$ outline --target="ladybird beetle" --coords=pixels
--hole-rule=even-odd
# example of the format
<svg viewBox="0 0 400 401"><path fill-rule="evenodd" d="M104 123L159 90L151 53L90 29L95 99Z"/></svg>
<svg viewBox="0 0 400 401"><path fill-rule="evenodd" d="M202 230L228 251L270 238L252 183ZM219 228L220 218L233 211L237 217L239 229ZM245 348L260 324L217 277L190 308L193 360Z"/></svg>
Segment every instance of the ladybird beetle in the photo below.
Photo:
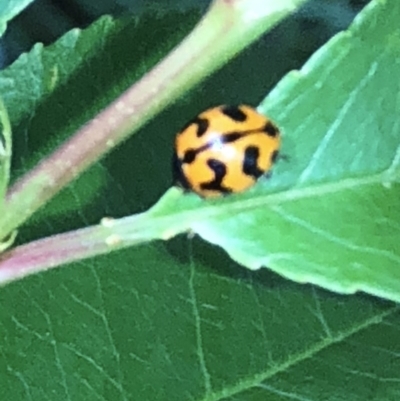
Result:
<svg viewBox="0 0 400 401"><path fill-rule="evenodd" d="M271 120L257 112L254 108L245 105L233 106L222 105L205 111L189 122L176 136L173 166L175 183L187 190L191 190L204 198L221 196L226 194L242 192L250 187L263 175L269 172L277 158L280 146L280 131Z"/></svg>

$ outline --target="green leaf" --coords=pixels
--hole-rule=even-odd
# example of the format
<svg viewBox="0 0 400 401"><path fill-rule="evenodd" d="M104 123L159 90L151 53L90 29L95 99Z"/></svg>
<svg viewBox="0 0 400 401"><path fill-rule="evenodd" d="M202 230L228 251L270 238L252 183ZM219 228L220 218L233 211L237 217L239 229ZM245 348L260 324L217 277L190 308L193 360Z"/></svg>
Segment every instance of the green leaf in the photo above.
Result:
<svg viewBox="0 0 400 401"><path fill-rule="evenodd" d="M332 39L311 58L301 70L289 73L264 101L259 109L271 115L284 132L282 152L289 157L289 161L281 160L271 181L263 180L254 190L243 196L233 197L220 203L220 213L213 211L212 218L207 218L207 212L196 211L190 228L208 241L223 247L234 260L253 270L265 266L295 281L312 283L337 292L346 293L361 291L400 302L400 214L399 201L400 179L400 126L398 118L400 110L400 61L399 57L400 35L397 16L400 12L400 2L392 1L373 1L356 19L350 28Z"/></svg>
<svg viewBox="0 0 400 401"><path fill-rule="evenodd" d="M21 12L25 8L35 0L2 0L0 3L0 36L2 36L5 31L7 27L7 22L9 21Z"/></svg>
<svg viewBox="0 0 400 401"><path fill-rule="evenodd" d="M175 242L166 248L161 244L139 247L43 274L3 288L0 294L0 328L2 335L0 373L0 395L3 399L40 400L47 396L56 399L92 400L103 399L121 400L134 399L140 393L142 400L285 400L289 396L306 399L341 399L364 400L376 395L377 399L395 400L400 393L397 377L400 346L398 339L399 319L398 307L376 302L364 297L340 297L273 277L264 270L255 274L235 278L235 268L223 254L204 260L204 246L195 241L192 248ZM220 271L222 265L232 270ZM378 395L387 394L387 399Z"/></svg>

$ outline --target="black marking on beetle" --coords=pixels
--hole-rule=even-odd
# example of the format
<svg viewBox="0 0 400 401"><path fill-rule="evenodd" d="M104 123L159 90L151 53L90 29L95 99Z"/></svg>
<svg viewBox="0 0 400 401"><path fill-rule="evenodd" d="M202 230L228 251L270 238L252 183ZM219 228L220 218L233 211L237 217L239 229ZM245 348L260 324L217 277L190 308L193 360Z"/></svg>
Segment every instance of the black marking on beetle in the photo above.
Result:
<svg viewBox="0 0 400 401"><path fill-rule="evenodd" d="M247 120L247 115L237 106L230 105L232 106L227 105L222 107L221 110L222 113L230 118L235 121L239 122L243 122Z"/></svg>
<svg viewBox="0 0 400 401"><path fill-rule="evenodd" d="M227 171L226 165L220 161L215 159L208 159L207 164L214 173L214 179L208 182L202 183L201 182L200 186L202 190L212 190L217 191L224 194L232 193L232 190L222 185L223 180L226 175Z"/></svg>
<svg viewBox="0 0 400 401"><path fill-rule="evenodd" d="M265 125L263 129L264 132L267 133L268 136L276 138L280 133L279 130L271 121L268 121Z"/></svg>
<svg viewBox="0 0 400 401"><path fill-rule="evenodd" d="M172 166L173 178L174 184L178 185L187 190L191 189L190 185L185 176L182 169L182 162L178 157L176 153L174 153L173 156L172 162Z"/></svg>
<svg viewBox="0 0 400 401"><path fill-rule="evenodd" d="M200 151L199 149L190 149L186 151L183 158L182 163L186 163L188 164L192 163L195 159L197 155Z"/></svg>
<svg viewBox="0 0 400 401"><path fill-rule="evenodd" d="M199 138L204 135L207 131L209 127L209 119L199 118L200 117L196 118L194 123L197 124L197 132L196 134L198 138Z"/></svg>
<svg viewBox="0 0 400 401"><path fill-rule="evenodd" d="M265 173L265 172L258 167L258 160L260 152L259 153L259 148L255 146L249 146L245 149L242 170L245 174L253 177L256 179L258 178Z"/></svg>
<svg viewBox="0 0 400 401"><path fill-rule="evenodd" d="M207 131L209 127L209 120L204 118L196 117L195 118L191 120L187 123L185 125L180 131L181 133L188 129L191 125L197 125L197 127L196 136L199 138L204 135Z"/></svg>
<svg viewBox="0 0 400 401"><path fill-rule="evenodd" d="M186 151L184 156L181 163L192 163L195 159L198 154L211 148L216 145L217 142L222 145L223 144L232 143L238 140L247 135L250 135L254 133L260 133L263 131L259 128L252 130L248 130L240 132L235 131L226 133L219 136L218 140L211 140L202 146L201 146L196 149L191 148Z"/></svg>
<svg viewBox="0 0 400 401"><path fill-rule="evenodd" d="M221 135L218 140L212 140L208 142L202 146L195 149L190 149L186 151L182 161L184 163L192 163L195 159L198 154L204 151L213 147L218 141L221 145L223 144L230 143L234 142L242 137L247 134L247 132L241 133L243 132L233 132Z"/></svg>
<svg viewBox="0 0 400 401"><path fill-rule="evenodd" d="M220 137L220 142L224 144L234 142L246 135L249 132L243 131L245 132L231 132L223 134Z"/></svg>

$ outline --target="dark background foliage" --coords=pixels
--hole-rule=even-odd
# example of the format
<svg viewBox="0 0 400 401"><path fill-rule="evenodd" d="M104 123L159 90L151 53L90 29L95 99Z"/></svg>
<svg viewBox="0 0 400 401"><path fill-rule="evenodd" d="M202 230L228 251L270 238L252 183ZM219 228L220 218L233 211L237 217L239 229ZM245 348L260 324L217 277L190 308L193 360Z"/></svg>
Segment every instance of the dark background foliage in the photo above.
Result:
<svg viewBox="0 0 400 401"><path fill-rule="evenodd" d="M28 51L34 43L41 42L48 45L70 29L77 27L84 28L104 14L117 15L131 14L140 15L147 12L164 14L176 9L185 10L195 9L202 13L207 7L211 0L157 0L153 1L141 0L37 0L16 18L10 24L8 30L1 44L1 62L3 66L9 64L23 52ZM296 50L295 54L288 52L286 58L291 60L304 59L336 32L347 27L354 16L369 0L312 0L290 21L291 29L286 30L286 34L290 35L290 44L291 50ZM280 46L288 46L286 38L279 40L284 32L280 29L280 35L273 38L280 41Z"/></svg>

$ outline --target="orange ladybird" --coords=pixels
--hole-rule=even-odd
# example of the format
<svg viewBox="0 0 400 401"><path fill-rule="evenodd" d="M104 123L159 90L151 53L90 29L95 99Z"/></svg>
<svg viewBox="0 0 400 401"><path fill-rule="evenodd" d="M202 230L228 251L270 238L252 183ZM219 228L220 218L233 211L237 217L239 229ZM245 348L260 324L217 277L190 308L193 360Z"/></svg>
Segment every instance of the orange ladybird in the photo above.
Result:
<svg viewBox="0 0 400 401"><path fill-rule="evenodd" d="M255 184L258 178L269 173L278 156L280 145L280 131L270 119L259 113L254 108L245 105L233 106L223 105L204 111L186 125L176 136L173 166L175 182L185 189L193 191L204 198L213 197L244 191Z"/></svg>

